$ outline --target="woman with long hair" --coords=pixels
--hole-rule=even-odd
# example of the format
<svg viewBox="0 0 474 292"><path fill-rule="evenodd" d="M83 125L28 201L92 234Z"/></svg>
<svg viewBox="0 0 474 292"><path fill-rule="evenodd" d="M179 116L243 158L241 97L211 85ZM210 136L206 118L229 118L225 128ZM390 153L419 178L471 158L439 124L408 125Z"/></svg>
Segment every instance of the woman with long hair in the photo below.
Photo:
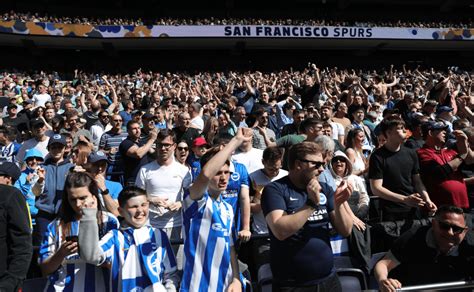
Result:
<svg viewBox="0 0 474 292"><path fill-rule="evenodd" d="M353 174L362 177L368 172L368 167L369 157L364 152L363 146L364 144L365 134L363 130L359 128L354 128L348 132L346 144L346 154L352 164L353 168Z"/></svg>
<svg viewBox="0 0 474 292"><path fill-rule="evenodd" d="M79 222L82 216L81 208L97 208L97 218L99 234L99 238L106 234L110 230L119 228L118 219L111 214L104 211L100 203L97 184L92 176L85 172L72 172L67 176L64 189L62 196L62 201L57 202L61 207L57 218L49 224L48 230L45 234L40 248L39 257L40 267L44 275L48 275L48 284L44 291L61 291L65 290L70 291L76 290L81 291L104 291L108 290L109 283L107 283L109 270L91 265L80 259L78 252L78 240Z"/></svg>
<svg viewBox="0 0 474 292"><path fill-rule="evenodd" d="M212 144L214 140L218 135L219 129L219 122L217 118L215 117L210 117L210 118L206 120L202 133L204 134L204 137L208 143Z"/></svg>

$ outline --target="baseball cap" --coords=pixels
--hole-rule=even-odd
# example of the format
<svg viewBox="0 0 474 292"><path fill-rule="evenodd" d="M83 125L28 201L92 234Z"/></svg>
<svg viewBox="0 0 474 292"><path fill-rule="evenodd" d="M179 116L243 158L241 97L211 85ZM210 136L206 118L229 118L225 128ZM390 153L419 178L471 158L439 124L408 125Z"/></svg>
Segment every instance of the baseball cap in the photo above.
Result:
<svg viewBox="0 0 474 292"><path fill-rule="evenodd" d="M48 144L48 148L51 145L56 143L61 144L64 146L66 146L67 145L65 137L59 134L56 134L51 137L50 138Z"/></svg>
<svg viewBox="0 0 474 292"><path fill-rule="evenodd" d="M453 108L448 106L438 106L436 112L438 114L445 112L449 112L453 111Z"/></svg>
<svg viewBox="0 0 474 292"><path fill-rule="evenodd" d="M14 108L15 108L15 109L19 107L15 104L9 104L7 107L8 110Z"/></svg>
<svg viewBox="0 0 474 292"><path fill-rule="evenodd" d="M92 152L88 157L88 162L91 163L95 163L101 161L107 161L107 157L105 153L101 151L95 151L97 152Z"/></svg>
<svg viewBox="0 0 474 292"><path fill-rule="evenodd" d="M0 161L0 175L5 175L11 177L13 181L15 181L20 177L21 173L21 172L17 165L14 163L6 161L2 161L1 163Z"/></svg>
<svg viewBox="0 0 474 292"><path fill-rule="evenodd" d="M26 161L30 158L41 158L39 159L44 160L44 158L42 154L38 149L34 148L27 150L25 154L24 160Z"/></svg>
<svg viewBox="0 0 474 292"><path fill-rule="evenodd" d="M193 142L192 147L197 147L205 145L207 145L207 143L205 139L206 138L200 137L196 137L198 138L195 138Z"/></svg>
<svg viewBox="0 0 474 292"><path fill-rule="evenodd" d="M448 129L448 125L444 124L443 122L431 121L427 121L421 125L422 131L423 133L427 133L430 130L446 130Z"/></svg>
<svg viewBox="0 0 474 292"><path fill-rule="evenodd" d="M45 123L42 119L38 118L31 120L30 123L31 127L34 128L37 126L42 124L44 127Z"/></svg>

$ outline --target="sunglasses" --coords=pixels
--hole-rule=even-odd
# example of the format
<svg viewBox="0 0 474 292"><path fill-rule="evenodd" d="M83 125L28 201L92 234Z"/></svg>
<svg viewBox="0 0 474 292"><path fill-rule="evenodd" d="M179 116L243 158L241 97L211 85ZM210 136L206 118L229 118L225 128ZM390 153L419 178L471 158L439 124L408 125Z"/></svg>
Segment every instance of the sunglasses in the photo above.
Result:
<svg viewBox="0 0 474 292"><path fill-rule="evenodd" d="M184 151L182 150L187 151L190 149L187 147L178 147L176 148L180 151Z"/></svg>
<svg viewBox="0 0 474 292"><path fill-rule="evenodd" d="M156 144L158 149L163 149L161 148L167 149L171 148L174 144L160 143L158 143Z"/></svg>
<svg viewBox="0 0 474 292"><path fill-rule="evenodd" d="M314 161L303 159L298 158L297 160L301 161L302 162L308 163L313 167L318 169L322 167L324 168L325 164L325 162L318 161Z"/></svg>
<svg viewBox="0 0 474 292"><path fill-rule="evenodd" d="M345 163L346 161L344 158L340 157L335 157L337 158L333 158L332 162L335 163L340 162Z"/></svg>
<svg viewBox="0 0 474 292"><path fill-rule="evenodd" d="M455 225L450 224L446 222L440 221L438 221L438 224L441 230L445 231L449 231L451 229L454 234L460 234L466 230L467 228L468 227L463 227Z"/></svg>

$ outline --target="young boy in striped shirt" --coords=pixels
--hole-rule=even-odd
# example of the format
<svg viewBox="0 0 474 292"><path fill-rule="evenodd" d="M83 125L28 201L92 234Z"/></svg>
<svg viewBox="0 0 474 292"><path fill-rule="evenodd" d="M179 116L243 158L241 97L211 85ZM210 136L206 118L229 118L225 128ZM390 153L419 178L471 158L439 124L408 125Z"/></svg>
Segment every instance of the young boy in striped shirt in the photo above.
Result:
<svg viewBox="0 0 474 292"><path fill-rule="evenodd" d="M230 175L229 167L230 163L229 159L231 154L243 141L250 141L252 134L252 130L239 128L237 135L220 151L216 148L212 149L201 158L202 170L193 184L186 193L183 203L183 222L185 231L183 275L180 291L241 291L242 285L239 278L239 272L236 254L232 238L234 213L231 205L224 201L220 194L226 190Z"/></svg>
<svg viewBox="0 0 474 292"><path fill-rule="evenodd" d="M119 211L124 220L120 229L110 231L99 241L97 234L97 225L95 215L95 209L85 208L80 222L79 241L79 246L81 258L94 265L109 265L111 270L110 286L112 291L175 291L179 280L177 275L176 260L167 236L163 231L151 227L148 223L148 209L149 205L145 191L139 188L131 186L124 189L119 195Z"/></svg>

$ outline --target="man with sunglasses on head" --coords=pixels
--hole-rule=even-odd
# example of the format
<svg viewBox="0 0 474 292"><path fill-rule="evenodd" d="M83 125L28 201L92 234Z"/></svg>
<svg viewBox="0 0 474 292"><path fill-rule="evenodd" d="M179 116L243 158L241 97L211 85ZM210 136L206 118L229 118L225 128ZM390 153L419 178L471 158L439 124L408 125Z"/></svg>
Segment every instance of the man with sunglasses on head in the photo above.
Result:
<svg viewBox="0 0 474 292"><path fill-rule="evenodd" d="M473 232L467 227L465 214L462 209L454 206L444 205L438 209L431 226L424 226L412 229L403 234L394 244L390 250L375 266L375 275L381 291L395 291L403 286L440 283L467 280L473 277L474 255L474 241Z"/></svg>
<svg viewBox="0 0 474 292"><path fill-rule="evenodd" d="M291 147L289 151L289 175L284 177L265 186L261 199L261 206L270 231L270 263L273 275L273 291L342 291L340 283L335 272L333 256L330 243L329 224L333 226L339 234L345 237L351 233L353 222L352 218L346 210L350 208L346 202L352 193L352 186L343 181L337 188L335 192L326 194L322 193L318 178L323 171L325 163L322 148L313 142L305 141Z"/></svg>
<svg viewBox="0 0 474 292"><path fill-rule="evenodd" d="M32 130L33 138L30 139L23 142L21 148L20 148L16 157L17 161L24 161L24 157L27 150L34 148L40 151L44 158L49 153L47 148L50 137L46 136L47 127L42 119L37 118L30 121L30 125Z"/></svg>

